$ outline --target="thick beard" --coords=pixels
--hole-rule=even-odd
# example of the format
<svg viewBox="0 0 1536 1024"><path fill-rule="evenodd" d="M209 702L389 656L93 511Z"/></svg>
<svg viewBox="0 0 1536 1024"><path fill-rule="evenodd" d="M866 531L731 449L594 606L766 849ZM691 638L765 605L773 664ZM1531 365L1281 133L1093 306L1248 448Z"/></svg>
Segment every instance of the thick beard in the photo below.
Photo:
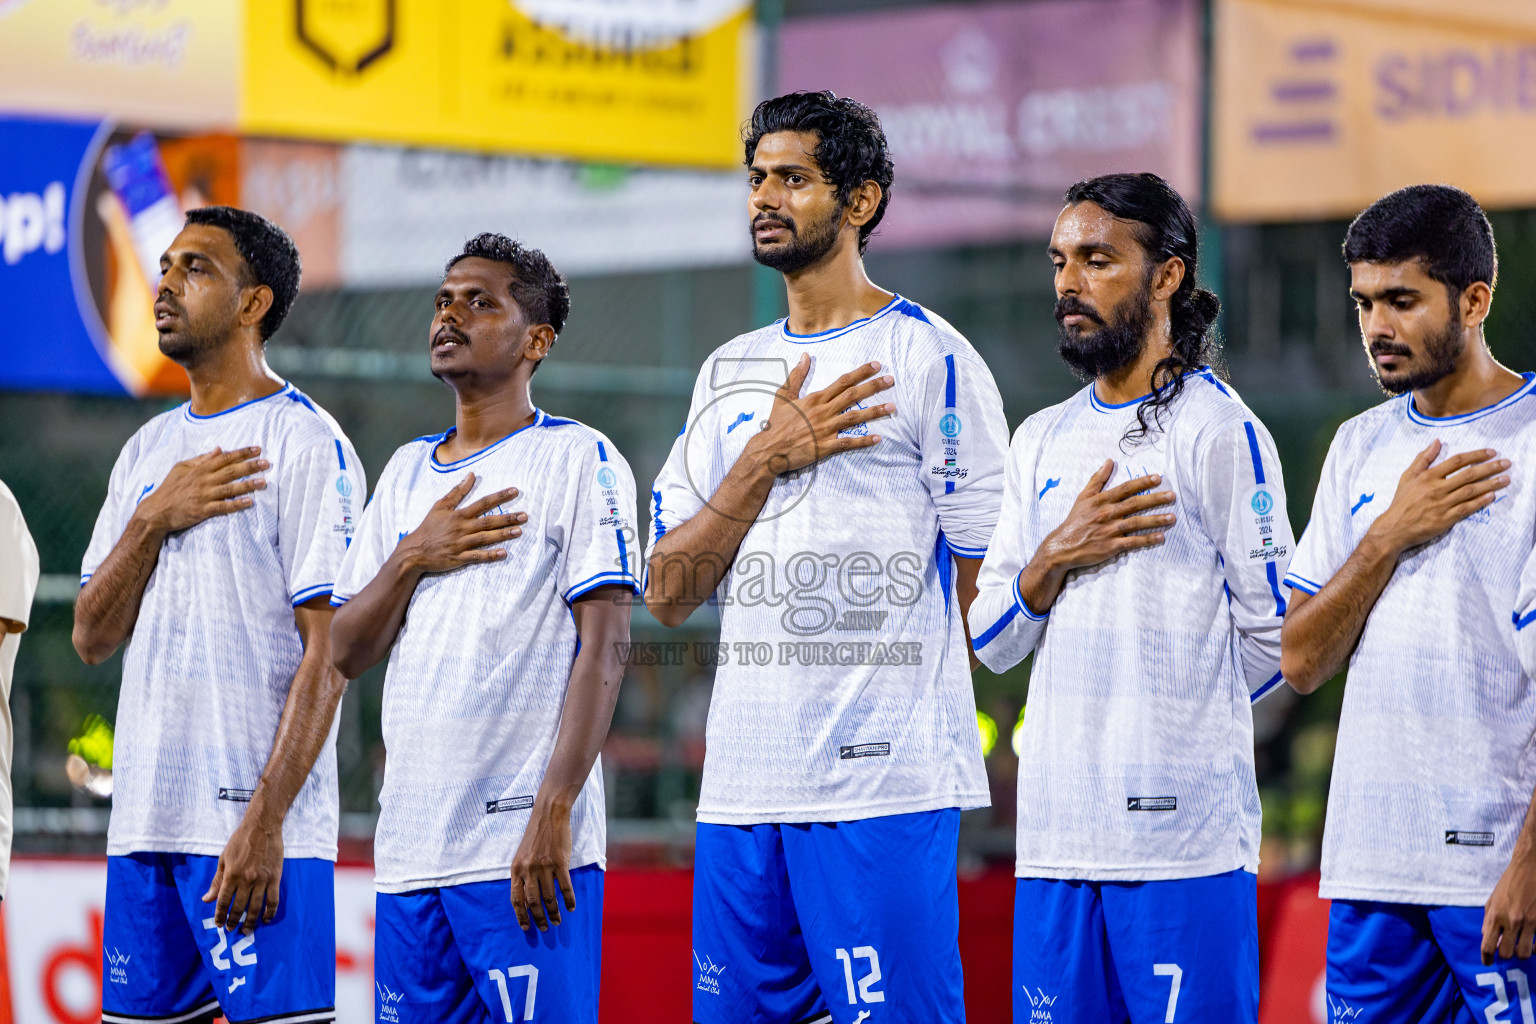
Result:
<svg viewBox="0 0 1536 1024"><path fill-rule="evenodd" d="M1464 351L1465 343L1459 318L1454 310L1442 331L1424 338L1423 351L1424 367L1384 378L1367 345L1369 365L1379 387L1387 395L1396 396L1412 391L1421 390L1432 386L1454 371Z"/></svg>
<svg viewBox="0 0 1536 1024"><path fill-rule="evenodd" d="M841 210L837 210L825 221L818 225L810 225L803 236L786 221L792 240L778 247L765 249L758 245L753 233L753 257L760 264L785 274L798 272L822 260L835 246L841 221Z"/></svg>
<svg viewBox="0 0 1536 1024"><path fill-rule="evenodd" d="M1117 372L1134 362L1142 354L1152 321L1150 281L1147 285L1116 306L1108 324L1088 333L1075 333L1063 325L1059 327L1058 354L1078 378L1086 382Z"/></svg>

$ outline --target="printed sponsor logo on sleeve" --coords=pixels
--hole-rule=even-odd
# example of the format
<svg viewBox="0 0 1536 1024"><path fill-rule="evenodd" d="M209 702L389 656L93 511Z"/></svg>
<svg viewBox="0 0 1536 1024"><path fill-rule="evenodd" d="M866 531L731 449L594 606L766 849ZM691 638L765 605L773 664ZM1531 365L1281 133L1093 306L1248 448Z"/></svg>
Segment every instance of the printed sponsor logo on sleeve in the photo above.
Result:
<svg viewBox="0 0 1536 1024"><path fill-rule="evenodd" d="M1491 847L1495 845L1495 833L1486 831L1445 830L1445 844L1466 846Z"/></svg>
<svg viewBox="0 0 1536 1024"><path fill-rule="evenodd" d="M1142 797L1127 797L1127 811L1173 811L1177 809L1177 796L1144 796Z"/></svg>
<svg viewBox="0 0 1536 1024"><path fill-rule="evenodd" d="M250 802L255 794L253 789L227 787L219 787L218 794L218 800L238 802Z"/></svg>
<svg viewBox="0 0 1536 1024"><path fill-rule="evenodd" d="M526 810L532 807L534 798L531 794L486 801L485 814L490 814L513 811Z"/></svg>
<svg viewBox="0 0 1536 1024"><path fill-rule="evenodd" d="M867 757L889 756L891 752L891 744L887 742L877 742L852 745L845 745L840 747L839 757L843 760Z"/></svg>
<svg viewBox="0 0 1536 1024"><path fill-rule="evenodd" d="M1251 489L1247 497L1246 507L1241 514L1244 544L1249 561L1266 562L1284 558L1289 554L1288 546L1277 538L1275 531L1280 516L1284 516L1284 510L1279 505L1277 493L1266 484L1260 484Z"/></svg>

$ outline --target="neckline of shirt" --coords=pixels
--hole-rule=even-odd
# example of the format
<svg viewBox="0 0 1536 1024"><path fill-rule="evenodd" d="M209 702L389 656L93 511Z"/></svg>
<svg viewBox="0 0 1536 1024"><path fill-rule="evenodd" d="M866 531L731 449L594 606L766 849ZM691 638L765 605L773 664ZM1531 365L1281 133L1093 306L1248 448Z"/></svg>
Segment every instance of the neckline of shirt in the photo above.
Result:
<svg viewBox="0 0 1536 1024"><path fill-rule="evenodd" d="M430 435L426 440L430 441L428 464L437 472L449 472L464 466L484 456L505 444L512 438L534 427L541 425L547 418L547 414L536 408L533 421L474 453L449 463L439 462L436 453L436 448L458 429L454 425L438 435Z"/></svg>
<svg viewBox="0 0 1536 1024"><path fill-rule="evenodd" d="M1124 403L1109 403L1104 401L1097 395L1096 382L1092 382L1086 388L1091 406L1100 413L1110 413L1137 406L1151 398L1155 392L1149 392ZM1190 377L1198 377L1206 379L1226 395L1227 390L1214 376L1209 365L1203 365L1187 370L1183 375L1186 379Z"/></svg>
<svg viewBox="0 0 1536 1024"><path fill-rule="evenodd" d="M230 414L251 405L269 400L294 391L294 387L290 382L284 381L282 387L273 393L252 399L216 413L204 415L196 414L191 411L190 401L184 405L183 409L186 417L192 421L206 421Z"/></svg>
<svg viewBox="0 0 1536 1024"><path fill-rule="evenodd" d="M892 299L871 316L857 319L844 326L810 334L799 334L789 331L787 324L787 317L779 321L780 335L783 340L796 344L810 344L832 339L841 335L860 328L886 316L897 308L904 300L900 293L893 293Z"/></svg>
<svg viewBox="0 0 1536 1024"><path fill-rule="evenodd" d="M1536 382L1536 373L1528 371L1521 374L1523 382L1514 392L1499 401L1479 409L1467 413L1444 417L1433 417L1423 413L1417 409L1412 392L1408 394L1405 406L1407 416L1412 421L1421 425L1434 426L1456 425L1474 420L1505 408L1532 393L1533 386Z"/></svg>

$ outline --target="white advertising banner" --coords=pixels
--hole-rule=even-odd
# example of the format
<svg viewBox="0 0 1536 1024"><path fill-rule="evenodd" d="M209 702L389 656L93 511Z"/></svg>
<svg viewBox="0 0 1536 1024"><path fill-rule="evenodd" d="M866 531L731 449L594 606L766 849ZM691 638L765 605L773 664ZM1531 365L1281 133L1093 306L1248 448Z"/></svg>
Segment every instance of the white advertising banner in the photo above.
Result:
<svg viewBox="0 0 1536 1024"><path fill-rule="evenodd" d="M353 145L341 152L340 278L353 287L393 287L438 282L447 259L460 251L465 240L483 231L498 231L543 251L566 276L739 263L749 260L746 172L686 171L630 168Z"/></svg>
<svg viewBox="0 0 1536 1024"><path fill-rule="evenodd" d="M13 861L10 882L2 905L6 962L0 962L0 994L10 988L14 1024L97 1024L100 1020L100 997L104 955L102 933L106 867L105 860L35 860L20 858ZM337 1021L358 1022L372 1020L373 996L372 956L374 915L373 877L371 868L339 867L335 879L337 947Z"/></svg>

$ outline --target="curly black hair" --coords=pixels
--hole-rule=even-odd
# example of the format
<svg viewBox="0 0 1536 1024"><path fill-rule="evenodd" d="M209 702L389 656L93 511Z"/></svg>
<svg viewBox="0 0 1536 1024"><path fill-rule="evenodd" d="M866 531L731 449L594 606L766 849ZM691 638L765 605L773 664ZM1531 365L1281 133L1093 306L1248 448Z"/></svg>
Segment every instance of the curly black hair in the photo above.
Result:
<svg viewBox="0 0 1536 1024"><path fill-rule="evenodd" d="M890 199L894 171L885 134L875 111L858 101L826 91L800 91L765 100L757 106L744 133L745 163L750 167L762 136L777 132L813 132L819 137L813 156L826 181L834 187L839 201L846 208L856 189L866 181L874 181L881 187L881 198L872 219L860 227L859 252L864 253L870 236L882 219Z"/></svg>
<svg viewBox="0 0 1536 1024"><path fill-rule="evenodd" d="M291 237L280 227L255 212L228 206L209 206L190 210L186 215L186 223L218 227L229 233L243 261L251 283L268 287L273 295L273 303L259 325L261 339L264 343L278 330L286 318L299 292L302 270L300 254Z"/></svg>
<svg viewBox="0 0 1536 1024"><path fill-rule="evenodd" d="M570 293L568 283L542 251L524 245L502 234L484 231L466 242L462 251L447 261L444 270L445 274L461 260L473 257L507 264L513 271L510 287L510 294L529 323L550 325L557 336L565 325L570 309Z"/></svg>
<svg viewBox="0 0 1536 1024"><path fill-rule="evenodd" d="M1493 230L1482 208L1467 192L1453 186L1424 184L1406 187L1377 200L1354 219L1347 232L1343 248L1345 262L1396 263L1420 260L1428 276L1446 286L1453 309L1464 291L1478 281L1492 287L1496 284L1498 264Z"/></svg>
<svg viewBox="0 0 1536 1024"><path fill-rule="evenodd" d="M1067 206L1090 201L1117 218L1137 223L1137 238L1145 252L1149 270L1175 256L1184 263L1184 276L1169 305L1173 352L1155 365L1150 379L1151 392L1136 409L1137 426L1128 431L1124 440L1138 443L1154 425L1160 427L1164 412L1182 392L1187 372L1209 364L1217 346L1213 328L1221 305L1214 292L1197 287L1198 239L1195 218L1182 197L1160 176L1150 173L1114 173L1072 184L1064 196Z"/></svg>

